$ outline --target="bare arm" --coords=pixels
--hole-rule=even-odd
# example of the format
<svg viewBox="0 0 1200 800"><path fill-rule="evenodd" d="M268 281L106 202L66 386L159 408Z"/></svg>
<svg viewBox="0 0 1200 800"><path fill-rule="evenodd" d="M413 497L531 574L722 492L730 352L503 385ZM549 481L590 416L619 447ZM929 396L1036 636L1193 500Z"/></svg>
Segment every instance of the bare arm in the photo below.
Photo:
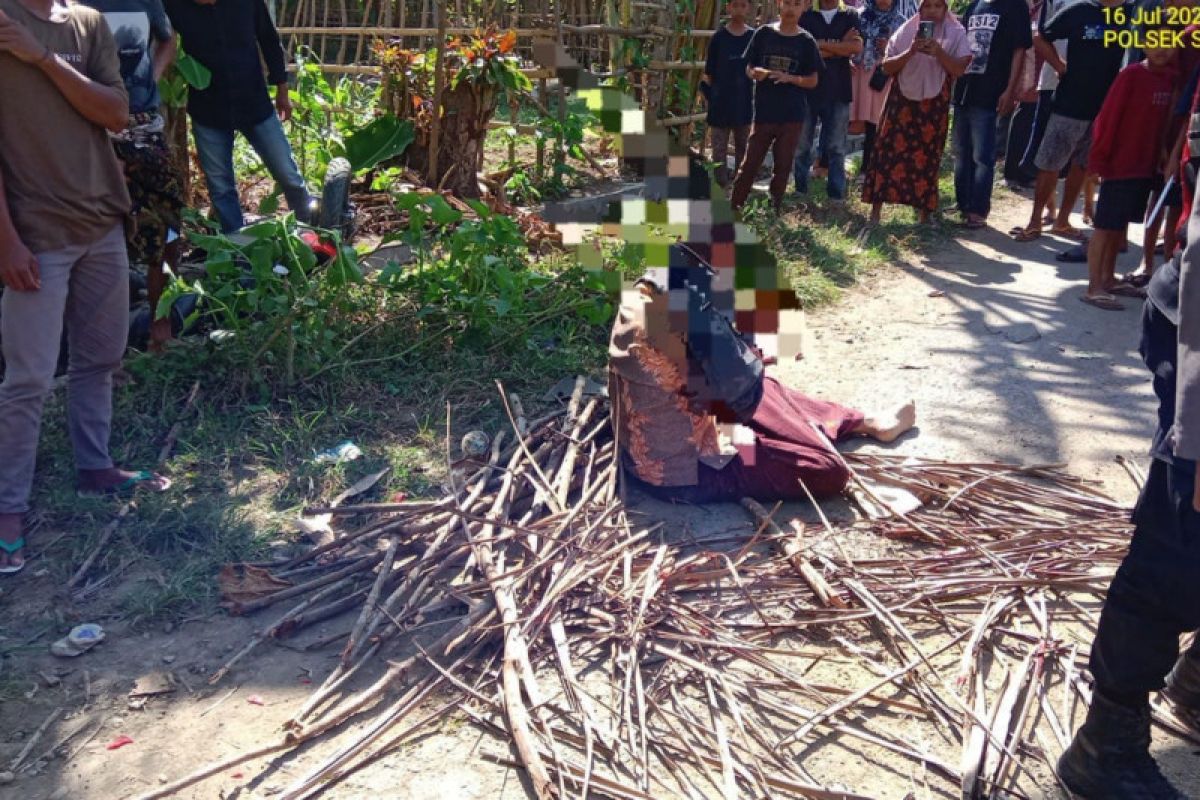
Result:
<svg viewBox="0 0 1200 800"><path fill-rule="evenodd" d="M1053 43L1047 40L1040 34L1034 35L1034 52L1053 68L1057 74L1061 76L1066 70L1066 64L1060 57Z"/></svg>
<svg viewBox="0 0 1200 800"><path fill-rule="evenodd" d="M0 170L0 279L8 289L19 291L35 291L40 289L40 278L36 259L21 240L12 222L5 193L2 170Z"/></svg>
<svg viewBox="0 0 1200 800"><path fill-rule="evenodd" d="M1021 49L1014 52L1010 70L1009 82L998 101L998 113L1002 116L1011 112L1015 106L1019 92L1027 50Z"/></svg>
<svg viewBox="0 0 1200 800"><path fill-rule="evenodd" d="M26 28L0 12L0 51L8 52L18 59L39 69L48 77L71 106L89 121L115 132L123 130L128 124L128 99L123 89L104 85L94 81L77 71L35 38Z"/></svg>
<svg viewBox="0 0 1200 800"><path fill-rule="evenodd" d="M176 58L178 50L177 37L173 35L168 38L156 42L152 55L152 60L155 82L159 81Z"/></svg>

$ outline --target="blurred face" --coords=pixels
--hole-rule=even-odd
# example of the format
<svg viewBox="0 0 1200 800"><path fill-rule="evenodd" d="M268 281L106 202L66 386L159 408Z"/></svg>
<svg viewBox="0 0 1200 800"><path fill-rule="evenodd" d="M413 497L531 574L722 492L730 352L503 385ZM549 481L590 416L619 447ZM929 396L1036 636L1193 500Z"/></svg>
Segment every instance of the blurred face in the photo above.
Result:
<svg viewBox="0 0 1200 800"><path fill-rule="evenodd" d="M894 0L875 0L875 6L879 11L884 12L890 11L894 4Z"/></svg>
<svg viewBox="0 0 1200 800"><path fill-rule="evenodd" d="M919 15L922 20L928 20L938 22L944 20L947 9L946 0L924 0L920 6Z"/></svg>
<svg viewBox="0 0 1200 800"><path fill-rule="evenodd" d="M779 6L781 20L787 22L796 22L803 11L806 3L801 0L781 0Z"/></svg>
<svg viewBox="0 0 1200 800"><path fill-rule="evenodd" d="M743 21L748 17L750 8L749 0L730 0L726 6L727 13L730 18L739 22Z"/></svg>
<svg viewBox="0 0 1200 800"><path fill-rule="evenodd" d="M1172 48L1164 47L1149 47L1144 50L1145 57L1151 66L1158 68L1166 67L1174 60L1176 51Z"/></svg>

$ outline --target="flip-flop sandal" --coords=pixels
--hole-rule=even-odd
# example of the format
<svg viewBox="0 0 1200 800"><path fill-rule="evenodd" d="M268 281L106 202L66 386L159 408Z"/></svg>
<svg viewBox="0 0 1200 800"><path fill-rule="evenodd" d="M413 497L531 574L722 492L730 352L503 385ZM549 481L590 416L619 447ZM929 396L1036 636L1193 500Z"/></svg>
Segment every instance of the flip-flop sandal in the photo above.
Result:
<svg viewBox="0 0 1200 800"><path fill-rule="evenodd" d="M1056 237L1065 238L1073 241L1082 242L1087 240L1086 234L1082 231L1074 228L1064 229L1060 229L1050 228L1049 234Z"/></svg>
<svg viewBox="0 0 1200 800"><path fill-rule="evenodd" d="M1059 252L1055 257L1056 261L1066 263L1087 263L1087 252L1084 245L1080 244Z"/></svg>
<svg viewBox="0 0 1200 800"><path fill-rule="evenodd" d="M1120 278L1120 282L1138 288L1143 288L1147 286L1151 280L1151 276L1144 273L1128 274Z"/></svg>
<svg viewBox="0 0 1200 800"><path fill-rule="evenodd" d="M987 227L986 221L978 220L964 220L958 224L962 227L969 230L979 230Z"/></svg>
<svg viewBox="0 0 1200 800"><path fill-rule="evenodd" d="M1015 241L1020 242L1032 242L1038 239L1042 236L1042 232L1038 230L1021 229L1021 230L1012 235Z"/></svg>
<svg viewBox="0 0 1200 800"><path fill-rule="evenodd" d="M110 496L129 493L140 487L155 493L161 493L169 490L172 484L169 478L147 471L139 471L120 483L101 490L77 490L77 495L82 498ZM155 488L156 483L159 488Z"/></svg>
<svg viewBox="0 0 1200 800"><path fill-rule="evenodd" d="M11 556L25 547L25 541L24 537L19 537L16 541L11 543L0 540L0 549ZM0 574L14 574L20 572L24 567L27 562L23 561L18 565L0 567Z"/></svg>
<svg viewBox="0 0 1200 800"><path fill-rule="evenodd" d="M1100 309L1110 311L1120 311L1126 307L1110 295L1101 295L1094 297L1090 297L1086 295L1078 297L1082 302Z"/></svg>
<svg viewBox="0 0 1200 800"><path fill-rule="evenodd" d="M1108 289L1110 294L1126 297L1144 299L1147 293L1144 288L1125 283L1118 283Z"/></svg>

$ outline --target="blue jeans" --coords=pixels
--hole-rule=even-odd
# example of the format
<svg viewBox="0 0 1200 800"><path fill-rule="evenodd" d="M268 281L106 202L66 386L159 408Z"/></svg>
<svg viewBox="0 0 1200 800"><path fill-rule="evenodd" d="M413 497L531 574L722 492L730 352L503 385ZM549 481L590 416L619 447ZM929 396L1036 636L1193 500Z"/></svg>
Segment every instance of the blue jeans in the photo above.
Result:
<svg viewBox="0 0 1200 800"><path fill-rule="evenodd" d="M233 166L233 151L235 130L225 130L198 125L193 121L192 129L199 159L205 176L210 198L223 232L228 233L240 229L244 224ZM281 123L274 113L259 123L239 129L281 188L290 209L300 221L307 222L310 198L306 185L296 163Z"/></svg>
<svg viewBox="0 0 1200 800"><path fill-rule="evenodd" d="M828 164L827 195L832 199L844 199L846 192L845 158L847 149L847 131L851 106L847 103L831 102L818 105L809 103L799 145L794 163L794 176L797 193L807 194L809 173L814 159L813 148L816 125L820 121L819 151Z"/></svg>
<svg viewBox="0 0 1200 800"><path fill-rule="evenodd" d="M964 214L972 214L986 218L990 212L991 196L995 166L996 129L997 113L995 109L966 106L956 106L953 129L953 142L955 157L955 191L957 207Z"/></svg>

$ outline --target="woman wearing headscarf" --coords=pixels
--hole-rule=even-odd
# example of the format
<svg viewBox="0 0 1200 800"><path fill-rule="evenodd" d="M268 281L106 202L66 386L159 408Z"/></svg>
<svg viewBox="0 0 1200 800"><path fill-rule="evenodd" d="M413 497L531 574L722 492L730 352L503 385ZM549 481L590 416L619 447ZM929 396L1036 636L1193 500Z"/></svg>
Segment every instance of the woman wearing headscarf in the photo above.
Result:
<svg viewBox="0 0 1200 800"><path fill-rule="evenodd" d="M903 24L890 39L882 65L887 74L895 77L885 105L874 147L874 157L868 167L863 190L863 201L872 205L871 222L879 222L883 202L905 204L916 208L921 222L926 222L938 205L938 176L947 134L951 86L954 79L963 74L972 58L965 29L947 9L946 0L923 0L916 15ZM919 35L923 24L933 32L927 38Z"/></svg>
<svg viewBox="0 0 1200 800"><path fill-rule="evenodd" d="M884 59L888 42L894 33L906 20L897 7L895 0L865 0L860 17L861 34L864 42L863 50L852 59L853 71L853 96L851 108L851 125L863 124L865 134L861 172L865 172L870 161L878 125L883 109L890 77L881 72L877 75L879 65Z"/></svg>

